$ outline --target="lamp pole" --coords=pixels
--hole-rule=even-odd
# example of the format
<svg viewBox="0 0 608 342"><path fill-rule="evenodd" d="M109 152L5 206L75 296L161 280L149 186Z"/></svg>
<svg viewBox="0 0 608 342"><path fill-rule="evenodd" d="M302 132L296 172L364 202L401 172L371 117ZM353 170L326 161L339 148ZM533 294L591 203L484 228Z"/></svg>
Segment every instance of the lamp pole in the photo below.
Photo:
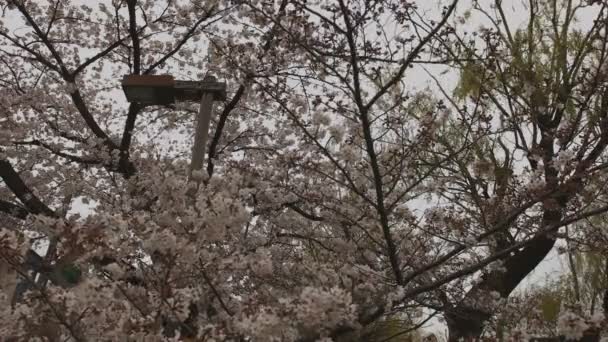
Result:
<svg viewBox="0 0 608 342"><path fill-rule="evenodd" d="M208 75L201 81L185 81L175 80L171 75L126 75L121 83L128 102L137 102L144 105L166 105L181 101L200 101L200 106L196 121L196 127L190 167L188 175L188 180L193 180L193 172L202 170L214 101L222 101L226 99L226 84L218 81L214 76Z"/></svg>
<svg viewBox="0 0 608 342"><path fill-rule="evenodd" d="M196 122L196 128L192 153L190 170L189 175L189 179L192 179L193 172L201 170L203 166L208 135L214 100L214 94L203 90L200 102L199 110ZM206 76L203 80L203 82L217 82L214 76Z"/></svg>

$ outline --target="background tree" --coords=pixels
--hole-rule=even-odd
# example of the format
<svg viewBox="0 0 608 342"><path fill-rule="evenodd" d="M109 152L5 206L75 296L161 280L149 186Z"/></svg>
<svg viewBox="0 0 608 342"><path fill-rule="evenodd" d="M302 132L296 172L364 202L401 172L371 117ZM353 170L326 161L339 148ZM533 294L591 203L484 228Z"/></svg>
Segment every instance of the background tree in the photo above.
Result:
<svg viewBox="0 0 608 342"><path fill-rule="evenodd" d="M554 247L560 233L559 224L569 214L602 202L604 152L608 141L605 52L606 48L606 5L574 1L529 1L519 14L526 10L527 16L523 24L512 24L502 1L494 1L489 4L474 1L470 12L488 22L489 26L476 32L455 30L451 40L446 39L443 52L449 57L467 56L468 60L457 59L461 77L453 97L448 91L443 92L457 113L453 119L457 126L463 121L484 135L475 146L443 167L446 186L439 192L449 205L459 207L461 220L471 224L464 225L464 234L487 234L498 222L507 218L504 228L479 245L481 255L511 249L501 257L496 269L487 271L457 292L445 293L446 317L451 340L481 335L486 321L494 314L497 307L479 306L479 299L489 295L506 299L517 286L548 254ZM448 152L457 136L441 134L440 142ZM577 17L583 11L587 17L584 28L577 24ZM521 240L533 239L525 246L520 245ZM523 209L513 215L513 208ZM520 203L529 203L530 207L522 207Z"/></svg>

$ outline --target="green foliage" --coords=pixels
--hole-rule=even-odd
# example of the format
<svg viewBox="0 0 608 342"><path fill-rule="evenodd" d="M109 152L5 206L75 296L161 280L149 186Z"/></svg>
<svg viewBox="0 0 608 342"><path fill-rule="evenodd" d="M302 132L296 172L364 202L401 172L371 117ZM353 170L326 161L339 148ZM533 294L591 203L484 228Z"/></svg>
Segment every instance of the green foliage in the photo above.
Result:
<svg viewBox="0 0 608 342"><path fill-rule="evenodd" d="M78 283L82 273L79 267L76 266L72 264L68 265L67 265L61 269L61 273L63 277L67 282L71 284L75 284Z"/></svg>
<svg viewBox="0 0 608 342"><path fill-rule="evenodd" d="M460 71L459 81L454 91L454 95L459 99L463 99L469 96L475 96L479 95L481 89L482 81L482 75L484 74L485 68L484 66L478 63L474 62L467 62L464 66Z"/></svg>
<svg viewBox="0 0 608 342"><path fill-rule="evenodd" d="M580 290L580 299L583 305L587 307L589 311L594 311L598 308L598 304L602 301L603 292L608 286L608 276L606 273L606 264L608 261L608 257L602 253L598 252L573 252L574 256L576 271L570 274L564 281L573 284L574 281L578 282ZM578 277L574 279L574 274Z"/></svg>
<svg viewBox="0 0 608 342"><path fill-rule="evenodd" d="M53 282L54 283L60 286L69 287L77 285L81 281L82 275L82 270L77 265L69 263L71 264L60 264L56 266L50 277Z"/></svg>
<svg viewBox="0 0 608 342"><path fill-rule="evenodd" d="M562 296L560 296L559 292L553 291L550 289L546 289L550 291L548 291L541 293L540 298L540 309L542 313L544 320L551 322L557 321L560 310L562 303Z"/></svg>
<svg viewBox="0 0 608 342"><path fill-rule="evenodd" d="M340 342L410 342L417 342L423 340L419 329L412 329L413 325L410 320L405 320L395 317L391 317L384 320L378 321L367 327L360 337L356 339L349 339Z"/></svg>

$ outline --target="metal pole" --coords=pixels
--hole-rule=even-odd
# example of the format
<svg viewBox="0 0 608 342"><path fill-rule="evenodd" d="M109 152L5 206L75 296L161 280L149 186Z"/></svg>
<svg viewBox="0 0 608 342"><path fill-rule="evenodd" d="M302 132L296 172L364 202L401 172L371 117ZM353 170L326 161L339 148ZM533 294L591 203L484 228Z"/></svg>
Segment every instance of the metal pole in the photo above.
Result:
<svg viewBox="0 0 608 342"><path fill-rule="evenodd" d="M192 172L198 170L202 170L206 149L206 143L207 143L209 127L212 113L214 98L214 94L211 92L203 92L200 103L199 111L197 119L194 143L192 151L192 158L189 179L192 179ZM208 76L202 81L209 82L214 82L217 80L212 76Z"/></svg>

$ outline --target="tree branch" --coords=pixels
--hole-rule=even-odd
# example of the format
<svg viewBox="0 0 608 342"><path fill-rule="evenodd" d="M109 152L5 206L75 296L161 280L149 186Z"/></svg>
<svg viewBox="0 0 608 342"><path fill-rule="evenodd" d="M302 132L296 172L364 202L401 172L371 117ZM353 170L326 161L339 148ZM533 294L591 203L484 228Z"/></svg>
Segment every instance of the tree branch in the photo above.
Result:
<svg viewBox="0 0 608 342"><path fill-rule="evenodd" d="M28 210L20 205L7 201L0 199L0 211L5 213L13 217L21 219L25 219L29 213Z"/></svg>
<svg viewBox="0 0 608 342"><path fill-rule="evenodd" d="M0 176L8 187L25 206L30 213L37 214L42 214L51 217L57 218L58 216L55 212L43 203L27 186L9 162L5 160L0 160Z"/></svg>

